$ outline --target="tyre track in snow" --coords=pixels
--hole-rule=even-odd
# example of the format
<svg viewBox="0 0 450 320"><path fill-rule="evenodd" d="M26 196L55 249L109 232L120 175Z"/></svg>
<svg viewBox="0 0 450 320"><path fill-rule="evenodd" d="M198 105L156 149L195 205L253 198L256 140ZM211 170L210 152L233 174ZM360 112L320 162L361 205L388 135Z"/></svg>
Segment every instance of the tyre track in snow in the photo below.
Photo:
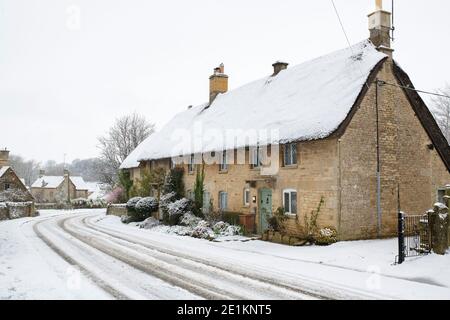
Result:
<svg viewBox="0 0 450 320"><path fill-rule="evenodd" d="M231 263L227 264L198 257L178 251L161 247L164 244L145 238L139 238L137 234L132 236L115 229L99 225L92 222L92 220L97 217L92 215L81 220L89 228L110 236L127 242L133 245L138 245L168 255L195 262L250 279L295 292L317 299L382 299L390 299L385 295L381 295L347 286L340 285L335 287L330 283L325 283L311 279L301 278L297 276L293 277L292 275L276 269L274 277L257 275L257 271L263 273L269 271L265 268L247 265L248 270L244 272L242 262L240 268L235 268ZM282 275L290 278L288 282L276 277ZM329 267L333 268L334 266L329 266L319 263L315 263L322 267ZM367 273L357 270L347 269L347 271L358 271L358 273ZM305 263L311 264L311 261L305 261Z"/></svg>
<svg viewBox="0 0 450 320"><path fill-rule="evenodd" d="M39 221L33 226L33 230L38 237L48 246L63 259L71 265L79 269L81 273L95 284L114 298L119 300L140 299L180 299L178 298L188 299L199 298L198 296L190 294L184 290L180 293L181 289L169 285L156 278L137 270L130 273L130 266L109 256L98 250L75 238L59 227L61 220L73 219L73 216L70 217L58 215L55 219L49 218L43 221Z"/></svg>
<svg viewBox="0 0 450 320"><path fill-rule="evenodd" d="M303 299L320 298L316 295L306 294L304 291L261 281L262 280L240 275L218 267L181 256L163 252L156 248L127 240L96 230L85 222L89 217L78 216L64 219L59 222L59 226L76 238L97 249L142 271L146 272L171 284L185 289L208 299L260 299L264 298L275 299Z"/></svg>
<svg viewBox="0 0 450 320"><path fill-rule="evenodd" d="M72 266L76 266L80 271L84 275L98 286L103 290L108 293L113 297L117 299L124 300L130 299L106 283L101 279L96 276L81 264L76 261L57 246L47 237L43 234L39 228L39 224L40 225L55 217L51 217L49 218L38 222L33 225L33 230L37 236L39 238L51 249L59 256L68 263Z"/></svg>

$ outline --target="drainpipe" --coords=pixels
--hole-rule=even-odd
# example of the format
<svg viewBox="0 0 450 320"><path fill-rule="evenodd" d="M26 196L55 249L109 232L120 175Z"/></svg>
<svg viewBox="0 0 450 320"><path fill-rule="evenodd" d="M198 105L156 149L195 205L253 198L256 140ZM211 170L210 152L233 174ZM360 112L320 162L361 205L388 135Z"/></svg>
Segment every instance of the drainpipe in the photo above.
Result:
<svg viewBox="0 0 450 320"><path fill-rule="evenodd" d="M342 208L342 167L341 146L341 139L338 139L337 145L338 149L338 176L339 174L338 181L338 225L337 227L339 236L341 234L341 230Z"/></svg>
<svg viewBox="0 0 450 320"><path fill-rule="evenodd" d="M376 105L376 143L377 165L377 170L376 174L377 182L377 234L380 239L381 236L382 219L381 200L381 175L380 170L381 172L380 159L380 144L379 121L379 94L380 82L378 78L376 80L376 95L375 99Z"/></svg>

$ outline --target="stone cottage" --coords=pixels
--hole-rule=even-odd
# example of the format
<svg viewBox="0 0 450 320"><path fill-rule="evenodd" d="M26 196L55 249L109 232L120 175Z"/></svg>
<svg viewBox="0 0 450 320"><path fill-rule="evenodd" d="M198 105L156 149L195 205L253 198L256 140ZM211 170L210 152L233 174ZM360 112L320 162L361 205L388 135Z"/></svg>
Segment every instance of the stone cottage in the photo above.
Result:
<svg viewBox="0 0 450 320"><path fill-rule="evenodd" d="M330 226L336 229L341 240L387 237L396 234L398 203L404 212L411 214L424 213L436 201L440 189L450 181L450 150L447 142L426 105L414 88L408 75L393 58L394 51L391 47L391 13L382 9L377 0L377 9L369 15L370 39L294 67L282 62L273 63L273 74L228 92L228 78L221 64L210 78L210 93L209 102L186 110L175 116L166 126L139 145L122 164L121 168L129 173L134 182L138 183L143 170L161 167L168 169L176 165L185 167L186 194L192 192L196 174L203 166L205 171L205 206L212 210L232 211L255 216L256 230L261 234L267 227L267 218L279 208L284 208L289 234L302 235L304 218L323 201L317 223L323 227Z"/></svg>
<svg viewBox="0 0 450 320"><path fill-rule="evenodd" d="M0 151L0 216L0 220L23 216L32 216L35 214L34 199L31 193L29 192L22 179L19 178L13 168L9 164L9 151L5 149ZM11 215L11 210L15 213Z"/></svg>
<svg viewBox="0 0 450 320"><path fill-rule="evenodd" d="M31 185L31 192L38 203L54 203L69 202L75 199L87 199L89 196L89 187L81 176L71 176L66 169L63 176L46 176L45 171L41 170L39 178Z"/></svg>

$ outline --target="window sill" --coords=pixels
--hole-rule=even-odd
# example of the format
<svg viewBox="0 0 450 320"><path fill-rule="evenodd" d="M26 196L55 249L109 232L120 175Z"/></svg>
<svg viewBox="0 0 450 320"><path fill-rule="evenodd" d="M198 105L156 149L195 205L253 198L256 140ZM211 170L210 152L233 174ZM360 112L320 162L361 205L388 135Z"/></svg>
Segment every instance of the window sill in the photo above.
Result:
<svg viewBox="0 0 450 320"><path fill-rule="evenodd" d="M228 174L228 170L219 170L219 174Z"/></svg>
<svg viewBox="0 0 450 320"><path fill-rule="evenodd" d="M297 214L287 213L285 213L285 216L289 219L297 219Z"/></svg>
<svg viewBox="0 0 450 320"><path fill-rule="evenodd" d="M289 170L295 169L298 169L298 164L294 164L296 165L286 165L280 168L284 169Z"/></svg>
<svg viewBox="0 0 450 320"><path fill-rule="evenodd" d="M196 173L194 172L188 172L188 175L194 175Z"/></svg>

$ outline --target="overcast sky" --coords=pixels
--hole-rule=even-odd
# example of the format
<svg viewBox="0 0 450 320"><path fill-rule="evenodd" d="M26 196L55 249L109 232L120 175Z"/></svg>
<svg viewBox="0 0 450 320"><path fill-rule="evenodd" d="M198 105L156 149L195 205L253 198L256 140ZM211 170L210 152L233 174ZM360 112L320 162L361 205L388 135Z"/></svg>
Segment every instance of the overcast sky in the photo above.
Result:
<svg viewBox="0 0 450 320"><path fill-rule="evenodd" d="M159 128L177 113L192 105L203 103L208 99L208 77L219 63L223 62L229 78L230 89L271 74L271 64L277 60L284 60L294 65L348 46L330 0L190 0L168 1L132 0L0 0L0 148L7 147L12 153L42 161L52 159L62 162L65 152L68 160L98 156L97 137L105 132L117 117L136 111L144 115ZM410 75L417 88L434 91L450 82L450 0L396 0L394 57ZM368 37L367 14L375 8L375 0L335 0L351 42L356 43ZM384 6L390 9L390 1L384 0Z"/></svg>

